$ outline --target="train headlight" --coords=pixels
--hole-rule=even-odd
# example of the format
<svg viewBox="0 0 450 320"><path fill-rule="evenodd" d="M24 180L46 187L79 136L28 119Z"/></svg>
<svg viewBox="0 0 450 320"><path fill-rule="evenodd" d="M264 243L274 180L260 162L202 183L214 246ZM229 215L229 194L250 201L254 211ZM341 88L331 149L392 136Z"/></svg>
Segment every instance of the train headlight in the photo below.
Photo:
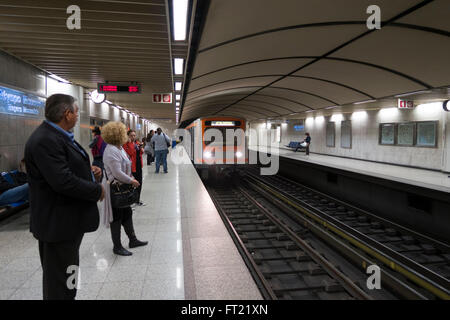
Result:
<svg viewBox="0 0 450 320"><path fill-rule="evenodd" d="M205 154L203 154L205 158L211 158L212 155L211 152L207 151L205 152L203 153Z"/></svg>
<svg viewBox="0 0 450 320"><path fill-rule="evenodd" d="M236 157L240 158L241 157L243 156L242 152L238 151L236 153Z"/></svg>

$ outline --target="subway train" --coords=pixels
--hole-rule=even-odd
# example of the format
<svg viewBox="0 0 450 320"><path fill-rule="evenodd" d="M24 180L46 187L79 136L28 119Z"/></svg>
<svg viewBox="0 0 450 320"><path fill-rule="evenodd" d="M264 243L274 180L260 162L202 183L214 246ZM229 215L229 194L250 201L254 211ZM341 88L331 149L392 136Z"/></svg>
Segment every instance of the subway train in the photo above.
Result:
<svg viewBox="0 0 450 320"><path fill-rule="evenodd" d="M185 128L189 133L189 139L183 144L186 150L195 167L201 171L202 177L206 178L211 171L218 173L228 169L235 169L236 166L248 164L248 146L246 134L246 122L243 118L229 117L205 117L196 119Z"/></svg>

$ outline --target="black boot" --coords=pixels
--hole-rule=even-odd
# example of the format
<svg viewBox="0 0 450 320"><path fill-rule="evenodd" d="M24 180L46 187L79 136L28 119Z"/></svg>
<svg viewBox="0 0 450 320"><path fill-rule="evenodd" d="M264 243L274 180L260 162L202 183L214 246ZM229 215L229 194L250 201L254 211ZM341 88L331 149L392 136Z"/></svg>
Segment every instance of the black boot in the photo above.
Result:
<svg viewBox="0 0 450 320"><path fill-rule="evenodd" d="M133 248L141 246L144 246L148 244L148 241L142 241L138 240L135 234L133 225L132 216L130 215L128 219L123 221L122 220L122 224L126 233L129 238L129 248Z"/></svg>
<svg viewBox="0 0 450 320"><path fill-rule="evenodd" d="M121 222L119 219L118 221L114 221L110 223L111 234L113 243L114 245L113 252L118 255L127 256L129 256L133 254L127 250L122 246L121 241Z"/></svg>

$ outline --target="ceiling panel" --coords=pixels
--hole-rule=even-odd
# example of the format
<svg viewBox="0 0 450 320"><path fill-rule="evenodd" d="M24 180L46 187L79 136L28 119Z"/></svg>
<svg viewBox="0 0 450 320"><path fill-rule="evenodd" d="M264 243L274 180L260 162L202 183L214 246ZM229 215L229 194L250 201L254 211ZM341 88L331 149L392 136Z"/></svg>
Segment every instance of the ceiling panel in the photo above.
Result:
<svg viewBox="0 0 450 320"><path fill-rule="evenodd" d="M333 101L337 104L343 104L355 102L367 99L369 97L347 87L332 83L324 81L314 79L297 77L288 77L278 82L277 81L277 86L297 90L299 89L308 93L323 97Z"/></svg>
<svg viewBox="0 0 450 320"><path fill-rule="evenodd" d="M386 20L397 14L403 10L420 2L420 0L337 0L316 0L312 1L292 0L275 1L271 0L228 0L226 1L212 1L205 27L208 30L213 30L221 32L208 32L203 35L200 50L217 44L247 35L287 26L340 21L365 21L368 16L365 11L369 5L379 5L382 10L382 19Z"/></svg>
<svg viewBox="0 0 450 320"><path fill-rule="evenodd" d="M402 29L394 27L384 27L380 31L372 33L361 39L336 52L332 57L352 59L371 63L389 68L410 76L433 87L438 87L450 84L450 77L448 72L443 72L443 70L450 70L450 61L449 57L450 47L450 38L437 34L418 30ZM382 50L383 47L387 49Z"/></svg>
<svg viewBox="0 0 450 320"><path fill-rule="evenodd" d="M170 49L169 31L165 0L20 0L0 0L0 48L44 70L90 89L97 88L97 82L139 81L142 85L142 93L137 95L117 94L108 94L107 99L146 118L174 118L174 105L158 104L151 103L153 92L172 92L172 82L171 51L175 56L186 57L188 47L187 42L175 45ZM78 5L81 9L81 30L69 30L66 25L66 21L70 14L65 13L69 5Z"/></svg>
<svg viewBox="0 0 450 320"><path fill-rule="evenodd" d="M255 100L278 104L277 108L259 109L269 117L285 108L297 112L324 108L335 105L351 108L352 103L379 98L391 101L394 95L426 89L436 90L450 84L448 53L450 49L449 25L447 21L448 1L442 0L428 1L414 0L388 1L344 0L340 1L328 0L307 1L287 0L282 2L267 0L229 1L211 1L192 73L185 103L189 106L190 113L204 116L234 112L255 110ZM218 86L253 79L261 79L262 75L273 80L265 86L240 87L246 95L234 93L234 101L217 110L200 107L204 99L213 105L217 101L222 101L231 92L216 90ZM369 16L366 11L369 5L379 5L382 21L387 24L382 26L381 30L367 30L366 21ZM182 121L187 119L182 112Z"/></svg>
<svg viewBox="0 0 450 320"><path fill-rule="evenodd" d="M192 79L189 88L189 92L192 92L200 88L220 82L232 80L243 76L248 77L263 75L282 75L291 71L298 67L299 65L303 65L312 60L312 59L294 59L281 59L265 61L251 62L247 64L230 67L224 70L216 71L212 71L212 73L197 77Z"/></svg>

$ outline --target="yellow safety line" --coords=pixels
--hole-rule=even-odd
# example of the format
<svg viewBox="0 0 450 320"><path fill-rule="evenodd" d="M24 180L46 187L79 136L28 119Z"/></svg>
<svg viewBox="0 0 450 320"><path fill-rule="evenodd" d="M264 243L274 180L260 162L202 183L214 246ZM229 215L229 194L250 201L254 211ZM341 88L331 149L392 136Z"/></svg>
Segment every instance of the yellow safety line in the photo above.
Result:
<svg viewBox="0 0 450 320"><path fill-rule="evenodd" d="M383 255L380 254L369 247L360 242L346 233L329 224L324 220L312 214L307 210L293 202L281 194L277 193L258 181L256 181L259 185L274 195L305 214L326 228L330 230L352 243L356 246L387 265L392 269L402 274L419 285L432 293L442 299L446 300L450 300L450 295L402 267ZM365 263L363 261L363 266Z"/></svg>

